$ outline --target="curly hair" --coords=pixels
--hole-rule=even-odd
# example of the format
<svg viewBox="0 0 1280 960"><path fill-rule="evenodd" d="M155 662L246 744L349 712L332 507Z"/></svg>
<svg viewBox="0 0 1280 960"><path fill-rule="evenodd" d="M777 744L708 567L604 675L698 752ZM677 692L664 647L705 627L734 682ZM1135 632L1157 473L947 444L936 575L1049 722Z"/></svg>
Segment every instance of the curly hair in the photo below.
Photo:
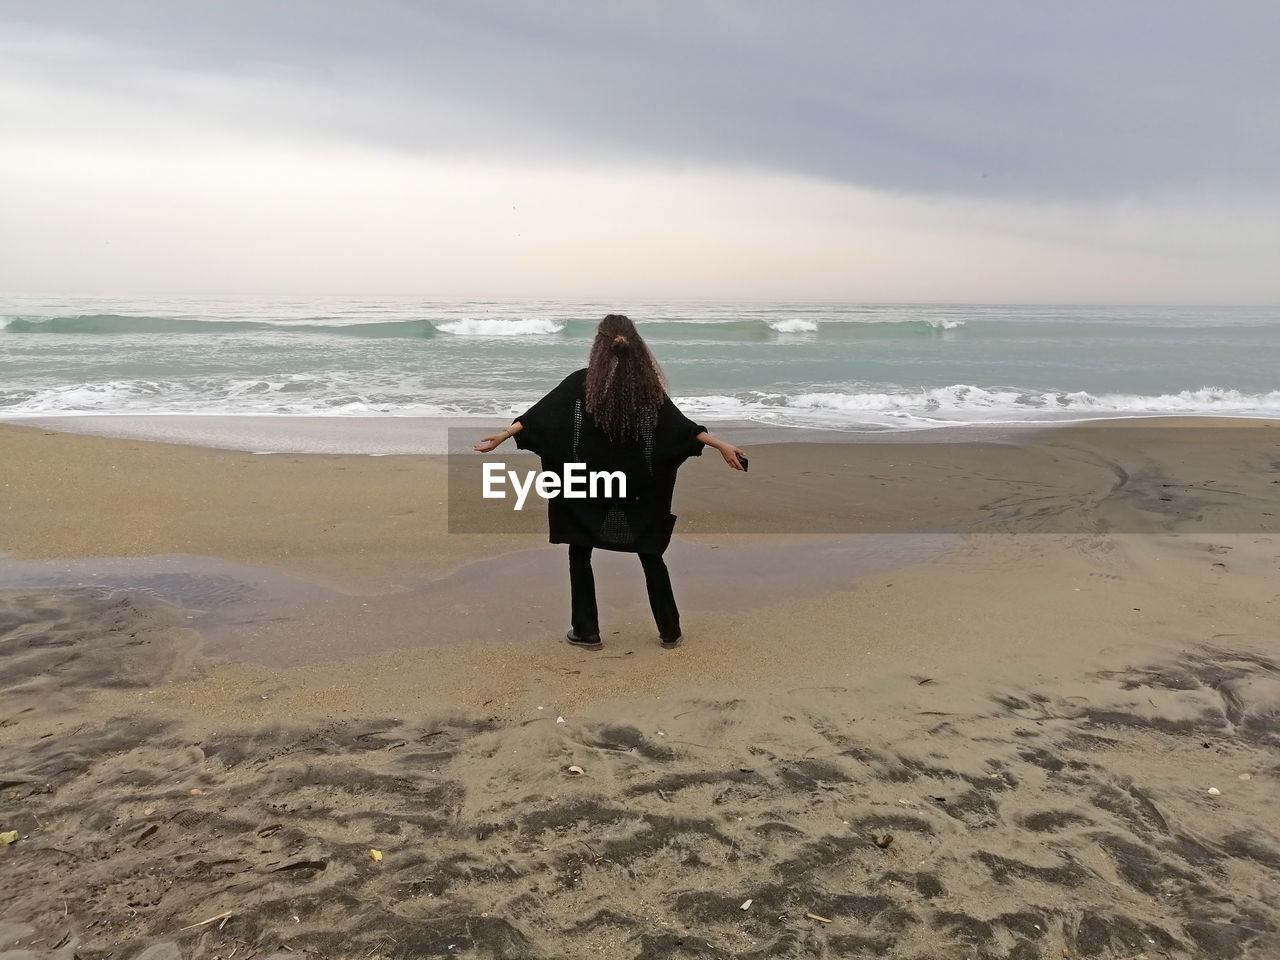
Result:
<svg viewBox="0 0 1280 960"><path fill-rule="evenodd" d="M639 439L643 424L653 421L666 396L666 381L657 361L629 318L618 314L609 314L600 322L590 353L585 384L585 407L611 441Z"/></svg>

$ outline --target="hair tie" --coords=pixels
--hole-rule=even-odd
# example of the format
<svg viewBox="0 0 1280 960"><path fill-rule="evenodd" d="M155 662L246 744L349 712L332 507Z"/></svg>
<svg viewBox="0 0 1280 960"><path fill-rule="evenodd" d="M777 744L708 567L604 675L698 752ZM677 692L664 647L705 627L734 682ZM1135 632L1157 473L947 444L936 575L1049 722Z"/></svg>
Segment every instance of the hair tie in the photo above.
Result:
<svg viewBox="0 0 1280 960"><path fill-rule="evenodd" d="M628 343L626 336L620 334L620 335L615 336L614 341L616 343Z"/></svg>

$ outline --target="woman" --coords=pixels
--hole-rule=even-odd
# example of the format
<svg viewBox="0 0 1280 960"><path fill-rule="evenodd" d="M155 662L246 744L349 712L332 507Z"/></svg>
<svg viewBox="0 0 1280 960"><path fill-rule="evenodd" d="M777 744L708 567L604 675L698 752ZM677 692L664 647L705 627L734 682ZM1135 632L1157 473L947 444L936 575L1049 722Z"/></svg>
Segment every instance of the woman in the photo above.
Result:
<svg viewBox="0 0 1280 960"><path fill-rule="evenodd" d="M715 447L732 469L745 470L746 459L741 450L716 439L683 415L666 394L664 377L658 363L628 317L610 313L599 324L586 369L574 372L502 433L486 437L473 449L488 453L512 436L519 447L539 454L543 470L563 476L565 463L586 463L588 471L622 471L626 478L625 495L598 496L587 499L551 498L548 503L550 542L569 544L572 627L565 638L573 645L595 650L602 649L591 560L593 548L638 553L644 571L648 596L663 648L675 647L681 638L679 614L662 554L669 543L675 519L670 511L677 470L688 457L701 455L703 445Z"/></svg>

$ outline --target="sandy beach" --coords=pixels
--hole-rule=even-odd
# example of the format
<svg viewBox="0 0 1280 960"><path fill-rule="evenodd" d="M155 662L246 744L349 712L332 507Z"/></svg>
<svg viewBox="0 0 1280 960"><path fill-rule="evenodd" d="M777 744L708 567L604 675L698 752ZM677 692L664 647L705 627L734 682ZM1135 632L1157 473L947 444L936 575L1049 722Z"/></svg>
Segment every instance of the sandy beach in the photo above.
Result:
<svg viewBox="0 0 1280 960"><path fill-rule="evenodd" d="M633 556L599 558L604 651L591 653L564 644L568 581L562 548L547 546L536 511L501 524L466 496L482 458L245 452L0 424L0 831L19 835L0 849L0 957L162 958L359 957L663 957L1274 958L1280 955L1280 422L1175 419L1104 422L983 434L755 443L745 478L707 455L682 470L671 561L687 639L674 651L658 647Z"/></svg>

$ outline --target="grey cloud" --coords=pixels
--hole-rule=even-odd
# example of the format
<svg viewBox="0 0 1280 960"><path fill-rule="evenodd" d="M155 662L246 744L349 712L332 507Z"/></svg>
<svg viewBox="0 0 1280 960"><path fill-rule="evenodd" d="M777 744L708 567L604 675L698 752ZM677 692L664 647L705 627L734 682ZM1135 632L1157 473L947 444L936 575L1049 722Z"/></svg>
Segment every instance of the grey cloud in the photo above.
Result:
<svg viewBox="0 0 1280 960"><path fill-rule="evenodd" d="M40 4L0 2L0 20L25 27L90 37L110 45L118 64L148 64L163 71L200 70L234 81L254 77L282 78L311 90L319 106L305 120L327 133L407 149L483 150L513 156L558 154L763 167L900 191L1002 197L1101 197L1185 189L1277 190L1280 182L1280 69L1273 48L1280 31L1280 8L1270 0L1244 0L1220 7L1149 0L1122 2L811 2L529 3L524 0L371 1L358 4L296 0L208 3L47 0ZM75 83L109 85L110 63L76 77ZM260 105L246 105L246 116L261 116Z"/></svg>

